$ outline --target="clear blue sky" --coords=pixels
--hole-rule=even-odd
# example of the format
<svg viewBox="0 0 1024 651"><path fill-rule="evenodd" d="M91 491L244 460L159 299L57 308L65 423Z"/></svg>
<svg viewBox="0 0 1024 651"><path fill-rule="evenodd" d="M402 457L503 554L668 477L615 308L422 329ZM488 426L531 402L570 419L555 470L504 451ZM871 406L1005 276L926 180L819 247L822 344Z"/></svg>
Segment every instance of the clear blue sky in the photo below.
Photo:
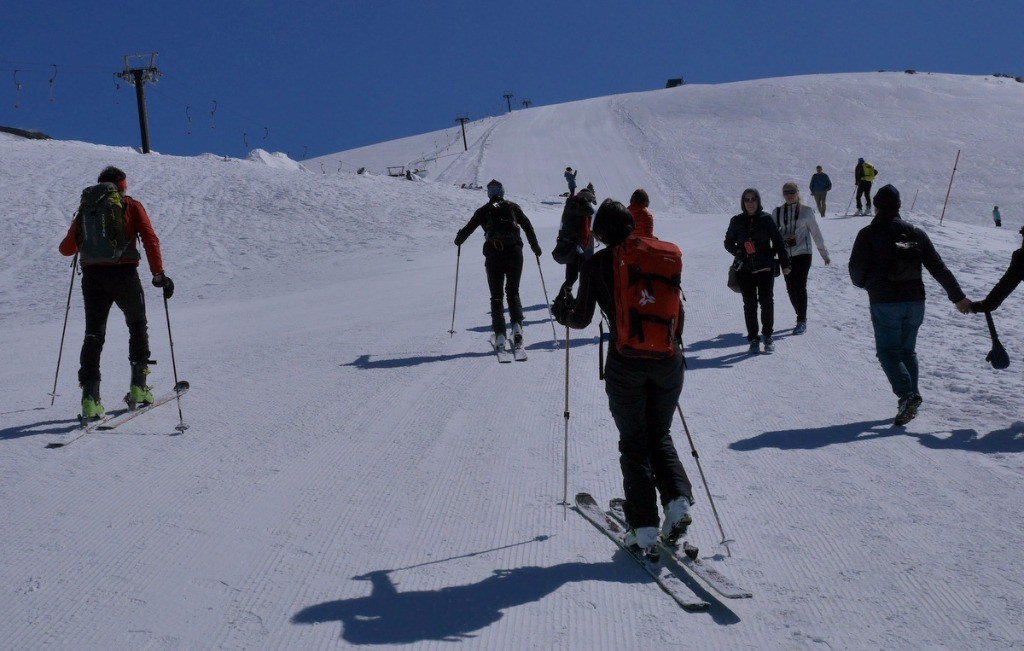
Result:
<svg viewBox="0 0 1024 651"><path fill-rule="evenodd" d="M654 2L515 0L500 2L449 0L162 1L8 0L0 10L0 125L40 130L56 138L138 147L140 140L134 90L122 81L118 91L112 73L123 69L122 55L158 51L156 62L164 77L146 88L152 148L163 153L187 155L209 152L239 157L255 147L288 152L296 160L452 126L459 113L477 119L506 111L504 92L512 90L514 108L528 97L537 106L612 94L662 88L668 78L684 77L687 83L716 83L801 74L914 69L933 72L1024 75L1024 0L919 0L795 1L721 0L696 3L676 0Z"/></svg>

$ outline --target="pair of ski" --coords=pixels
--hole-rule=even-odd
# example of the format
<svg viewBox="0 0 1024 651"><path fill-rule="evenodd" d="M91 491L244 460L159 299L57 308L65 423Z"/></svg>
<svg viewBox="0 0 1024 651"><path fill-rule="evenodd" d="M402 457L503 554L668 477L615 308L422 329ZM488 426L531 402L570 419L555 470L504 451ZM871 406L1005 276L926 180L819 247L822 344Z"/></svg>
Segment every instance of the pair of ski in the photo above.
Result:
<svg viewBox="0 0 1024 651"><path fill-rule="evenodd" d="M620 499L612 499L610 511L603 511L589 493L578 493L575 498L577 510L580 514L611 539L653 578L657 584L685 610L693 612L705 611L710 608L710 603L699 597L683 580L677 571L699 580L724 598L732 599L751 598L752 593L740 587L699 558L699 549L687 543L677 546L658 541L659 560L652 560L639 551L625 546L624 539L627 529Z"/></svg>
<svg viewBox="0 0 1024 651"><path fill-rule="evenodd" d="M506 339L506 346L499 347L496 342L496 335L491 335L490 342L497 356L499 363L511 363L513 360L519 362L525 362L528 358L525 349L522 345L516 346L512 343L512 340Z"/></svg>
<svg viewBox="0 0 1024 651"><path fill-rule="evenodd" d="M78 431L77 435L66 441L46 444L46 448L51 449L64 447L71 444L94 431L101 431L112 430L137 417L155 408L179 398L187 393L189 389L189 382L180 380L171 391L155 399L153 403L132 409L126 409L113 411L100 420L89 423L83 422L83 428ZM187 429L189 425L182 423L174 427L181 434Z"/></svg>

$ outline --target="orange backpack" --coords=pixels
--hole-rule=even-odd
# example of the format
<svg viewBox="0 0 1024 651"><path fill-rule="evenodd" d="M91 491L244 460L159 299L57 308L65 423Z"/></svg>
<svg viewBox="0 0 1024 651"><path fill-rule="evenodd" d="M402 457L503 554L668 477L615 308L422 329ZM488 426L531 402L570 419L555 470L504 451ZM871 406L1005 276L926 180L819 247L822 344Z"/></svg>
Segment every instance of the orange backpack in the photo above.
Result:
<svg viewBox="0 0 1024 651"><path fill-rule="evenodd" d="M681 306L681 277L682 265L681 252L675 244L653 238L631 236L613 250L614 286L616 313L616 348L622 356L634 358L663 359L673 357L676 351L675 341L683 328L680 322Z"/></svg>

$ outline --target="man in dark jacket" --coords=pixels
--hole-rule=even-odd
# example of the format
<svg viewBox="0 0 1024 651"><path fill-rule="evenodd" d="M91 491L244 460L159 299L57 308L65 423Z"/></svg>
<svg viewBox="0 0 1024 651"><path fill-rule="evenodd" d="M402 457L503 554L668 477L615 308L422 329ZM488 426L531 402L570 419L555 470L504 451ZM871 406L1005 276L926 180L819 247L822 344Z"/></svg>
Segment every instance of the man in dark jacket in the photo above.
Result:
<svg viewBox="0 0 1024 651"><path fill-rule="evenodd" d="M761 309L761 333L764 339L764 352L774 353L774 279L777 269L788 275L791 269L791 262L782 236L772 217L763 210L759 191L749 187L742 193L741 204L743 212L731 218L724 240L725 249L734 256L734 265L743 300L743 308L750 354L759 354L761 341L758 331L758 305Z"/></svg>
<svg viewBox="0 0 1024 651"><path fill-rule="evenodd" d="M810 191L815 200L817 208L821 217L824 217L826 212L826 200L827 194L832 188L832 184L828 175L823 172L823 168L820 165L816 167L816 172L811 178L809 186Z"/></svg>
<svg viewBox="0 0 1024 651"><path fill-rule="evenodd" d="M970 312L971 302L965 296L953 274L945 265L925 232L901 219L899 213L901 203L898 189L887 184L874 195L875 216L871 223L859 232L851 252L849 271L853 285L867 290L876 345L876 354L898 400L898 409L894 424L903 425L915 417L922 400L918 387L918 361L916 353L916 337L925 313L925 290L922 278L922 266L937 280L960 312L966 314Z"/></svg>
<svg viewBox="0 0 1024 651"><path fill-rule="evenodd" d="M487 185L488 203L478 209L468 223L459 231L454 241L459 247L479 227L483 227L485 239L483 251L490 294L491 315L496 347L504 348L506 340L506 324L504 315L503 292L507 295L514 344L518 347L522 344L522 324L524 317L519 292L519 288L523 265L523 244L519 228L524 230L535 255L540 257L541 251L532 225L518 204L504 200L504 189L499 181L493 180Z"/></svg>
<svg viewBox="0 0 1024 651"><path fill-rule="evenodd" d="M624 511L629 528L624 544L648 552L657 544L659 519L658 496L666 512L661 533L666 540L673 541L683 534L692 521L689 508L693 501L691 484L681 463L670 434L670 427L683 385L684 369L681 345L683 315L681 306L674 339L675 355L665 359L628 358L620 354L614 345L610 347L605 372L605 386L611 412L619 432L619 448L625 500ZM551 308L558 323L574 328L583 328L591 323L597 306L606 314L613 315L617 312L613 263L614 249L625 241L634 229L632 214L620 203L607 198L598 210L593 223L593 235L607 246L582 265L578 297L574 302L568 293L562 294ZM616 321L613 317L609 321L610 341L617 341Z"/></svg>

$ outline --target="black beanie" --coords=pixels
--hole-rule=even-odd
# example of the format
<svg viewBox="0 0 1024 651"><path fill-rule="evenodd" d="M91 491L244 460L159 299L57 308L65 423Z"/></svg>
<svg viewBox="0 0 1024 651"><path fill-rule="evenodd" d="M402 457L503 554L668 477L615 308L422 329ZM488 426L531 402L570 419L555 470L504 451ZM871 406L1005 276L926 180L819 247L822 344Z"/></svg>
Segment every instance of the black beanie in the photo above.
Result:
<svg viewBox="0 0 1024 651"><path fill-rule="evenodd" d="M898 212L901 206L901 201L899 192L893 185L887 184L878 190L875 195L873 200L876 207L883 212Z"/></svg>
<svg viewBox="0 0 1024 651"><path fill-rule="evenodd" d="M489 199L503 198L504 194L503 185L498 181L493 179L487 184L486 188L487 194Z"/></svg>
<svg viewBox="0 0 1024 651"><path fill-rule="evenodd" d="M623 204L612 199L605 199L600 206L594 218L592 230L594 236L607 246L615 246L625 241L634 230L635 226L632 215Z"/></svg>

